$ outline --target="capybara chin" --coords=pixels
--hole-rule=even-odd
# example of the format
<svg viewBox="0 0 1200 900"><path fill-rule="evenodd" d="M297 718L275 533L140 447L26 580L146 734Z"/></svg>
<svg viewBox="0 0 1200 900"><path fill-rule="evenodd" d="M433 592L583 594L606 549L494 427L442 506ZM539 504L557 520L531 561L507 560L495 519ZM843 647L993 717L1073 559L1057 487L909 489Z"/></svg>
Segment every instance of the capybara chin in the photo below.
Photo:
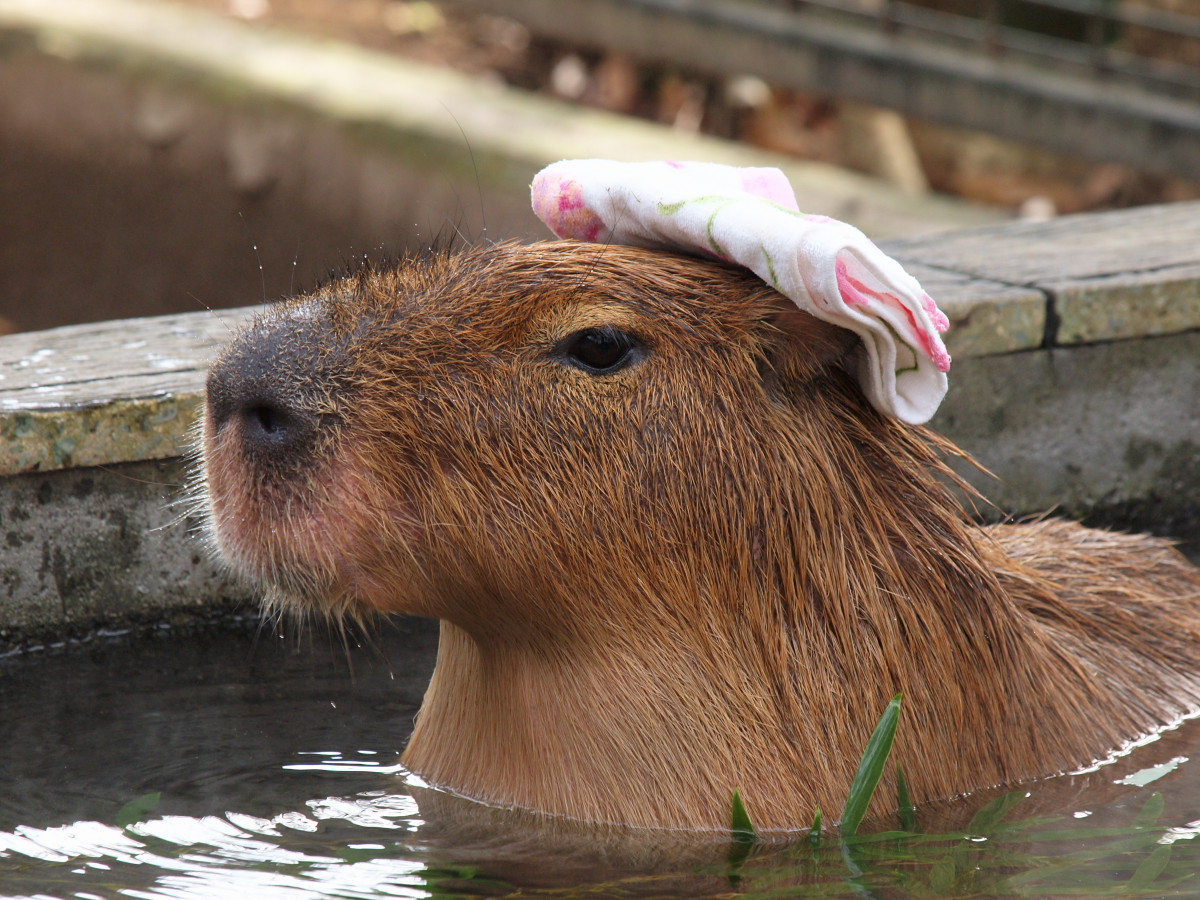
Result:
<svg viewBox="0 0 1200 900"><path fill-rule="evenodd" d="M1076 768L1200 705L1200 574L1163 540L1093 531L1062 520L979 528L946 490L945 441L874 411L848 373L858 338L812 318L744 271L663 253L563 241L526 246L508 244L440 254L357 274L271 311L232 342L209 372L202 452L211 533L219 552L278 604L341 614L402 613L441 619L438 661L403 762L428 781L489 804L520 807L594 822L695 829L728 828L731 793L736 788L761 829L802 828L817 809L840 810L865 742L888 698L903 691L905 707L893 751L918 802Z"/></svg>

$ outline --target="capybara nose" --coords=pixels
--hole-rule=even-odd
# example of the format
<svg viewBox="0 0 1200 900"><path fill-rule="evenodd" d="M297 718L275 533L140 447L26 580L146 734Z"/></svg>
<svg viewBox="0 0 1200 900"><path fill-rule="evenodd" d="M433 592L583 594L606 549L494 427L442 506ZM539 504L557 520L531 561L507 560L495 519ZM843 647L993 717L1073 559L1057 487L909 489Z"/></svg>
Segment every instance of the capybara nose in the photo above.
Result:
<svg viewBox="0 0 1200 900"><path fill-rule="evenodd" d="M237 438L246 452L259 459L271 458L281 461L302 455L311 444L315 431L315 416L299 409L281 385L272 385L269 379L246 379L241 377L236 364L216 366L209 374L207 391L209 421L214 433L219 434L233 427L237 427Z"/></svg>
<svg viewBox="0 0 1200 900"><path fill-rule="evenodd" d="M311 316L286 315L260 322L234 339L209 370L206 388L206 431L210 438L233 442L250 459L261 464L282 465L303 463L315 448L322 422L330 416L332 401L330 358L325 341L327 330Z"/></svg>

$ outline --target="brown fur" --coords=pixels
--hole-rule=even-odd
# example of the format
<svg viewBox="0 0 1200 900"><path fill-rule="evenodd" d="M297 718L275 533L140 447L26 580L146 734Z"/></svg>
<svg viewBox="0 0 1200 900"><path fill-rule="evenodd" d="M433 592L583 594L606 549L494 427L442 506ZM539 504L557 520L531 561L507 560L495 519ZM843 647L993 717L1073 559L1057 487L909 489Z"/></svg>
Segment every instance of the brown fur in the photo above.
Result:
<svg viewBox="0 0 1200 900"><path fill-rule="evenodd" d="M363 273L273 312L258 326L287 372L273 376L288 400L321 422L300 461L247 451L238 425L207 422L202 446L213 532L219 550L281 604L339 612L400 612L442 619L439 660L403 761L426 779L482 801L600 822L691 828L726 828L735 787L760 828L787 829L840 809L862 748L888 697L905 693L894 755L918 801L1075 768L1200 704L1200 574L1162 540L1094 531L1061 521L976 528L946 490L941 439L873 411L842 366L855 349L849 334L814 321L742 271L648 251L560 242L528 247L502 245ZM575 331L604 324L618 325L645 343L646 357L613 375L598 376L564 364L552 348ZM228 392L262 342L243 337L214 367L209 390ZM290 365L311 383L290 395Z"/></svg>

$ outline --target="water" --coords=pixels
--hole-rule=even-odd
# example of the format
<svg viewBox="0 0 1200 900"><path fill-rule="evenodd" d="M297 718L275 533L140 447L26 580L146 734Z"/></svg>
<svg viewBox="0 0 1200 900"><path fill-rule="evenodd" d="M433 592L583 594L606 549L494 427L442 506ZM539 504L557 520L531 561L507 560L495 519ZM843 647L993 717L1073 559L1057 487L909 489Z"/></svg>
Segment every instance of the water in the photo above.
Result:
<svg viewBox="0 0 1200 900"><path fill-rule="evenodd" d="M427 788L396 765L434 660L436 632L422 624L405 624L379 635L377 648L345 651L318 631L295 645L249 628L94 639L79 645L0 659L0 896L51 898L258 898L507 896L670 897L788 896L887 897L1031 896L1200 896L1200 723L1191 720L1089 774L1046 780L1003 795L993 791L917 812L922 833L886 831L842 843L829 829L816 847L804 838L785 845L738 846L726 837L604 832L488 809Z"/></svg>

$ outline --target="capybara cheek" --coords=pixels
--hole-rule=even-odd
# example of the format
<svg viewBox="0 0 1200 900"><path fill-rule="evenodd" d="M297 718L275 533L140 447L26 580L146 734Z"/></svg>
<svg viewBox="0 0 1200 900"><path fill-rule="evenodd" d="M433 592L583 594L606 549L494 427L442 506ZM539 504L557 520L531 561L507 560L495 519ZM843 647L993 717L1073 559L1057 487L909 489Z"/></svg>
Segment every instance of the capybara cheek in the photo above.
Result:
<svg viewBox="0 0 1200 900"><path fill-rule="evenodd" d="M355 457L334 453L286 475L257 473L235 442L217 439L206 447L210 532L219 554L240 574L258 585L275 605L329 616L372 614L435 615L421 566L420 533L404 499L381 494Z"/></svg>
<svg viewBox="0 0 1200 900"><path fill-rule="evenodd" d="M330 530L324 508L327 502L328 465L318 464L286 471L265 471L246 448L238 426L216 428L206 419L203 441L203 489L207 532L217 553L240 576L261 587L283 602L309 602L309 596L326 592L332 579L329 574L338 561L331 544L322 545L318 537Z"/></svg>
<svg viewBox="0 0 1200 900"><path fill-rule="evenodd" d="M214 423L211 405L206 405L202 437L200 442L202 506L206 534L218 556L243 574L250 574L242 563L244 538L239 532L247 530L247 525L257 519L258 509L253 499L254 483L252 474L245 466L236 445L238 441L233 429L218 429Z"/></svg>

